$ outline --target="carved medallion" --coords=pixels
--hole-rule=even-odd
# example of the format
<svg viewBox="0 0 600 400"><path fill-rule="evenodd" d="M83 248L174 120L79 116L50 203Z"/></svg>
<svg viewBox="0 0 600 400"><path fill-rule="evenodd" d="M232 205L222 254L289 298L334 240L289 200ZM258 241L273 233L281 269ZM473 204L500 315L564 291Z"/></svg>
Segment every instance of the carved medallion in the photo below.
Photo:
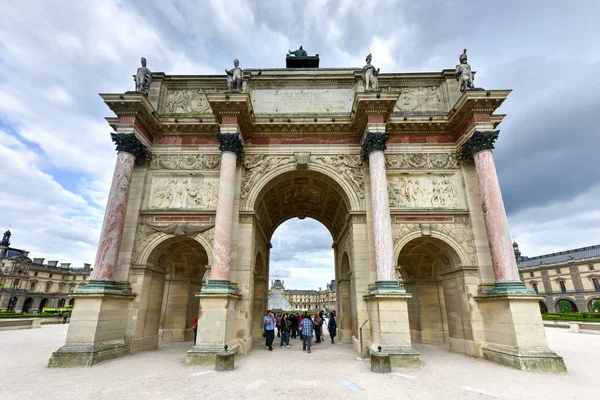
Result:
<svg viewBox="0 0 600 400"><path fill-rule="evenodd" d="M407 88L403 88L394 109L395 112L409 113L414 112L441 111L445 111L445 106L440 93L438 86L428 86L430 87Z"/></svg>
<svg viewBox="0 0 600 400"><path fill-rule="evenodd" d="M178 90L169 92L166 100L164 113L169 114L175 113L180 114L188 113L203 114L208 114L212 113L210 105L205 94L205 90Z"/></svg>

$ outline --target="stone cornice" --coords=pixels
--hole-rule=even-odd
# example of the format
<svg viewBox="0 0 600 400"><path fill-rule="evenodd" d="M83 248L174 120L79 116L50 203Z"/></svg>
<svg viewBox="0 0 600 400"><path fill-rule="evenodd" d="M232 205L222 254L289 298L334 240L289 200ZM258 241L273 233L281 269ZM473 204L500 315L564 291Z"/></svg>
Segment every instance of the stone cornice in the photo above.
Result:
<svg viewBox="0 0 600 400"><path fill-rule="evenodd" d="M447 114L441 111L406 114L393 110L402 88L387 89L384 85L381 92L356 92L352 110L349 114L325 114L321 113L297 115L262 115L258 118L254 116L252 104L252 90L248 93L206 93L213 115L173 114L159 114L142 94L100 94L118 118L110 117L106 120L115 128L121 117L133 116L151 136L193 136L214 138L224 116L235 116L246 140L253 136L268 137L330 136L351 138L363 135L369 115L383 115L386 128L391 134L390 143L400 142L407 143L414 136L432 136L432 143L461 143L476 118L483 118L494 128L502 121L504 114L492 114L505 100L511 90L478 90L465 92ZM173 76L164 78L166 82L176 82L179 88L193 88L183 84L189 80L200 82L202 87L208 87L210 82L216 83L225 78L216 76L203 77ZM389 74L390 83L397 79L437 79L446 78L445 74ZM309 82L315 71L307 71L305 76L289 75L286 79L294 79L301 83ZM353 82L354 78L352 72L342 74L344 80ZM259 77L251 76L254 80L275 79L264 73ZM323 82L337 78L325 75L318 79ZM380 79L388 76L381 74Z"/></svg>

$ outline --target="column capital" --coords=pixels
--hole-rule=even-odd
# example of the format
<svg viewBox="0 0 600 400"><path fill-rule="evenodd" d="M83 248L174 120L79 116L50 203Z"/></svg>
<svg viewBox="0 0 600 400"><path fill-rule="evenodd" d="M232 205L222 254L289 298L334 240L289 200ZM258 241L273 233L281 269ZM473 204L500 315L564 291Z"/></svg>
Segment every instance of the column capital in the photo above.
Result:
<svg viewBox="0 0 600 400"><path fill-rule="evenodd" d="M111 133L111 140L115 143L117 152L125 152L130 154L134 156L138 162L149 158L149 152L145 145L140 141L134 133Z"/></svg>
<svg viewBox="0 0 600 400"><path fill-rule="evenodd" d="M240 155L243 149L243 144L240 138L239 133L217 133L217 138L219 142L219 149L223 152L231 152L237 154L235 155Z"/></svg>
<svg viewBox="0 0 600 400"><path fill-rule="evenodd" d="M386 144L390 136L390 132L369 132L369 131L365 133L365 138L362 144L362 148L369 154L375 151L385 151L387 147Z"/></svg>
<svg viewBox="0 0 600 400"><path fill-rule="evenodd" d="M481 151L486 150L494 150L494 144L498 137L500 131L496 130L482 131L476 130L470 138L466 142L461 145L460 151L462 158L471 157L475 154Z"/></svg>

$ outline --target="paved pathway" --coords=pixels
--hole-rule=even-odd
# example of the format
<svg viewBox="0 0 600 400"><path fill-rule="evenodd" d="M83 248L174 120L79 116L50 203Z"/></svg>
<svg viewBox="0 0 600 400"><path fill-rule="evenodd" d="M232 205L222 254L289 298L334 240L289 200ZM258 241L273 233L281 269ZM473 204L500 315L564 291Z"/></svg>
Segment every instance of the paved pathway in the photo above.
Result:
<svg viewBox="0 0 600 400"><path fill-rule="evenodd" d="M600 356L600 335L576 334L553 328L547 329L551 347L564 357L570 372L566 375L523 372L451 352L436 346L418 345L424 364L415 368L394 368L394 374L372 374L368 362L356 361L349 345L325 342L314 346L311 355L303 352L300 340L292 340L292 349L280 348L277 341L274 352L269 352L259 343L248 356L237 357L235 371L220 373L213 372L210 367L189 366L184 364L185 354L191 343L174 343L162 346L158 350L130 356L81 369L47 369L46 365L51 353L64 342L67 325L52 325L33 330L0 331L0 399L165 399L270 399L279 398L308 399L494 399L593 399L599 394L598 363Z"/></svg>

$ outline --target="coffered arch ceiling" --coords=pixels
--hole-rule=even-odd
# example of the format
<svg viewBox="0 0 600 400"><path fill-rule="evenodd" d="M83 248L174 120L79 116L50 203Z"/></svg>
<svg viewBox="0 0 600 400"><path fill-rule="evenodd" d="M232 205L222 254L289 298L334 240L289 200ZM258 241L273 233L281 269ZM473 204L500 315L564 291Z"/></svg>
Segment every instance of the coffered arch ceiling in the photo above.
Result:
<svg viewBox="0 0 600 400"><path fill-rule="evenodd" d="M319 172L304 170L297 170L284 173L274 178L261 192L258 197L258 201L255 209L265 234L270 238L277 227L286 220L297 217L302 219L308 217L318 220L326 226L336 241L347 219L349 212L349 200L340 185L331 178Z"/></svg>
<svg viewBox="0 0 600 400"><path fill-rule="evenodd" d="M164 271L167 275L167 279L188 278L198 280L202 279L206 265L208 264L208 256L203 246L192 238L175 236L165 240L154 249L148 259L148 265L157 270Z"/></svg>
<svg viewBox="0 0 600 400"><path fill-rule="evenodd" d="M403 247L397 261L403 281L408 281L424 279L437 279L439 273L461 266L460 258L451 246L439 239L428 237L424 237L415 239L409 242Z"/></svg>

